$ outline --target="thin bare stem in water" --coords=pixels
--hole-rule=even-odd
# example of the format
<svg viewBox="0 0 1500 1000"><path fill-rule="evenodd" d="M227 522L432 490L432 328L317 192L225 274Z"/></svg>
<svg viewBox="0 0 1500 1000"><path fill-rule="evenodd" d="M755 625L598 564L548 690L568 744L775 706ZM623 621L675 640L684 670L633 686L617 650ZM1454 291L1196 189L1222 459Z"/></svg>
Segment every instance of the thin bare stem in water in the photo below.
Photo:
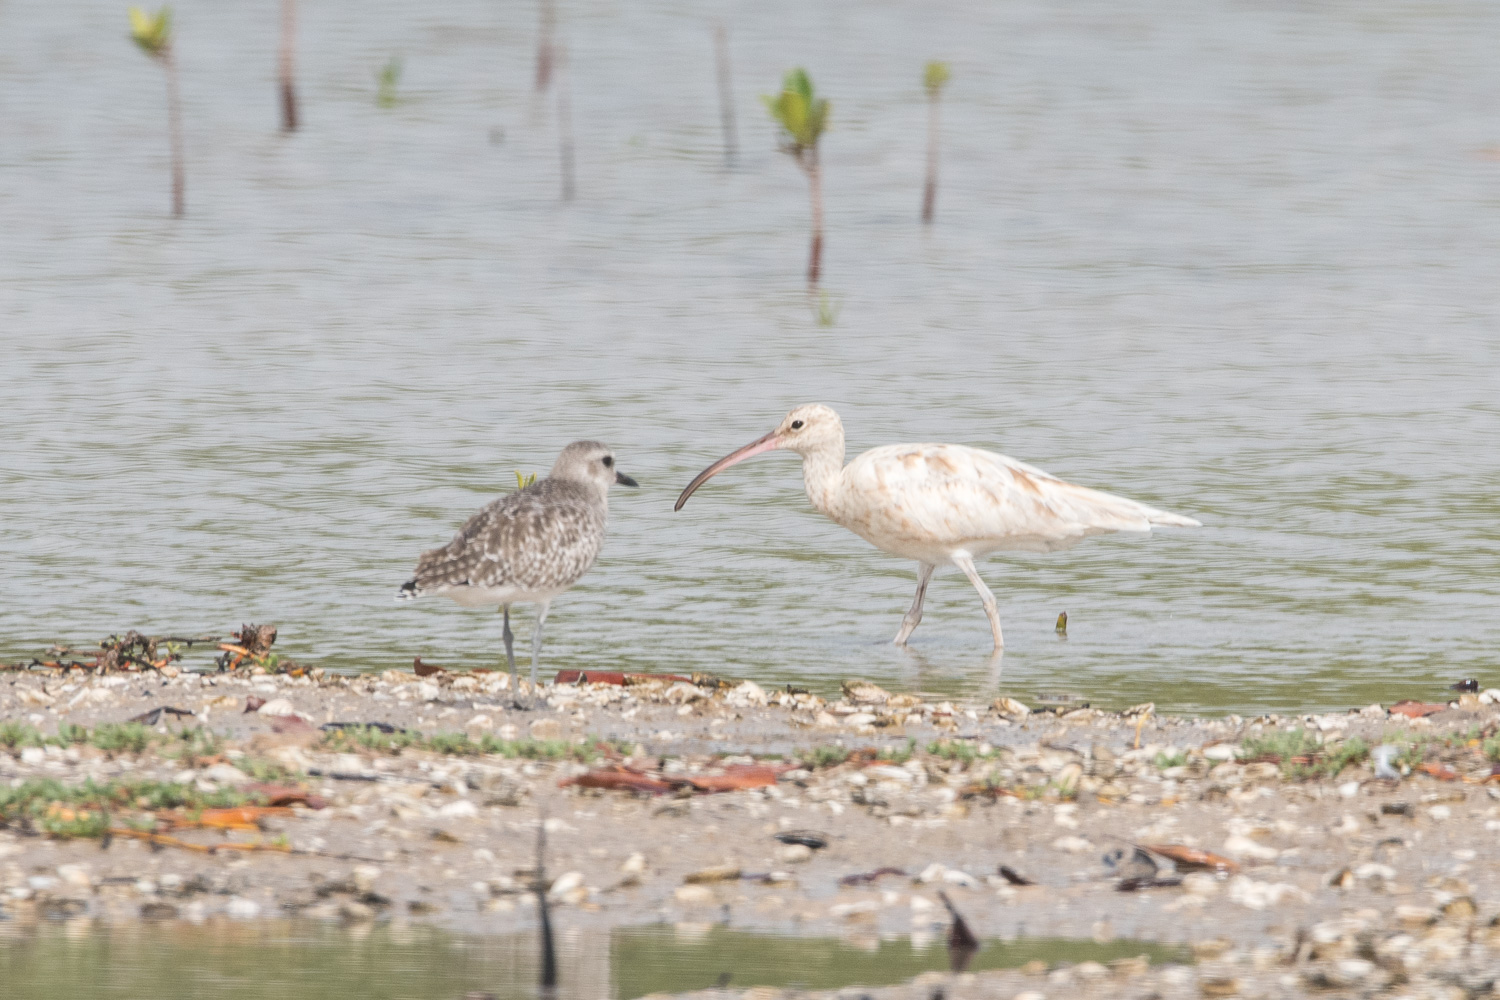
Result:
<svg viewBox="0 0 1500 1000"><path fill-rule="evenodd" d="M812 229L808 273L809 286L816 286L820 281L824 225L824 213L820 166L816 147L813 147L805 168L809 177L811 203Z"/></svg>
<svg viewBox="0 0 1500 1000"><path fill-rule="evenodd" d="M726 166L732 166L737 156L738 139L733 97L732 78L727 29L721 21L715 26L714 35L717 76L722 128L724 136Z"/></svg>
<svg viewBox="0 0 1500 1000"><path fill-rule="evenodd" d="M924 73L924 85L928 95L929 107L927 166L922 208L922 223L929 224L934 220L938 180L940 119L940 99L942 90L950 76L947 64L935 61L928 63Z"/></svg>
<svg viewBox="0 0 1500 1000"><path fill-rule="evenodd" d="M575 196L575 162L569 79L567 71L567 52L564 46L559 45L556 50L559 76L557 99L560 162L563 202L571 202Z"/></svg>
<svg viewBox="0 0 1500 1000"><path fill-rule="evenodd" d="M556 48L554 40L556 20L555 0L539 0L539 28L535 80L535 89L538 93L545 92L550 85L553 73Z"/></svg>
<svg viewBox="0 0 1500 1000"><path fill-rule="evenodd" d="M279 50L278 67L282 129L289 132L297 130L298 124L298 112L295 79L296 0L281 0L281 34Z"/></svg>
<svg viewBox="0 0 1500 1000"><path fill-rule="evenodd" d="M935 212L939 151L939 126L940 106L938 97L933 95L929 97L929 116L927 166L922 208L922 221L926 224L932 223Z"/></svg>
<svg viewBox="0 0 1500 1000"><path fill-rule="evenodd" d="M176 62L173 50L169 47L163 53L162 60L167 79L169 125L171 152L171 163L172 213L174 217L183 217L185 213L185 176L181 105Z"/></svg>
<svg viewBox="0 0 1500 1000"><path fill-rule="evenodd" d="M557 985L557 970L555 948L549 909L548 890L549 886L545 867L546 835L546 815L543 811L538 820L537 854L533 887L537 899L540 929L541 965L540 986L543 991L554 991Z"/></svg>

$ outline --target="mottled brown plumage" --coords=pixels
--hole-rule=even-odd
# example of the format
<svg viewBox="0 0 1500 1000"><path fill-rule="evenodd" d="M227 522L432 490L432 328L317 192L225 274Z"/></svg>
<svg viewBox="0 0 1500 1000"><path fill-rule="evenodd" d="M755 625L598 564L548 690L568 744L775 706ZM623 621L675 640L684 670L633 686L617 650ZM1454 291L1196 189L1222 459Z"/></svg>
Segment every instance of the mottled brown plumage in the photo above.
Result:
<svg viewBox="0 0 1500 1000"><path fill-rule="evenodd" d="M505 615L504 636L509 667L514 677L513 637L509 624L509 607L515 603L536 603L539 617L533 638L532 685L536 686L542 627L551 601L576 583L592 567L602 548L608 513L607 495L610 484L638 485L616 470L610 449L598 441L576 441L563 450L547 478L492 502L468 520L448 544L422 554L413 577L402 586L397 598L406 599L441 593L463 606L499 606Z"/></svg>
<svg viewBox="0 0 1500 1000"><path fill-rule="evenodd" d="M554 596L574 585L592 566L601 549L607 520L607 508L598 492L589 484L550 477L492 502L475 514L446 546L423 553L408 587L415 596L441 592L461 604L480 606L538 599L542 594Z"/></svg>

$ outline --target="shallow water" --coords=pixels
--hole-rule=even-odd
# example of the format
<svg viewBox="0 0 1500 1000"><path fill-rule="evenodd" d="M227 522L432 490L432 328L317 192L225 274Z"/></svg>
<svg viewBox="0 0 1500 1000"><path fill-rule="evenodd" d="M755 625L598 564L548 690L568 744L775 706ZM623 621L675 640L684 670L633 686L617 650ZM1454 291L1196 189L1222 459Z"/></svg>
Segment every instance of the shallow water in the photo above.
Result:
<svg viewBox="0 0 1500 1000"><path fill-rule="evenodd" d="M12 997L34 1000L90 996L137 1000L256 1000L308 995L335 1000L457 1000L470 991L484 991L502 1000L537 997L538 963L535 935L460 936L425 927L368 927L351 929L298 923L109 926L75 922L22 929L0 923L0 977ZM724 980L740 990L754 985L830 989L853 984L873 986L902 982L922 972L948 969L945 948L935 941L779 937L701 925L562 931L557 1000L629 1000L652 993L706 989ZM1150 961L1188 960L1184 949L1126 941L1098 944L1057 938L986 942L972 960L970 971L1018 967L1033 959L1050 963L1110 960L1145 955Z"/></svg>
<svg viewBox="0 0 1500 1000"><path fill-rule="evenodd" d="M728 5L743 155L726 171L718 136L708 9L684 2L560 3L577 135L579 200L559 204L553 104L530 93L535 6L460 0L438 6L377 1L304 4L300 59L306 128L290 139L275 131L274 19L261 2L176 3L188 146L188 219L168 220L161 73L128 44L122 7L101 1L6 2L0 60L0 291L5 443L0 449L0 657L128 629L199 632L273 620L286 654L330 667L380 669L424 659L456 667L495 663L499 618L437 602L397 607L390 600L421 550L442 542L473 509L578 436L604 437L644 488L615 498L611 538L598 568L551 613L546 667L707 670L778 683L860 675L903 687L972 692L988 683L988 632L975 595L954 570L938 576L910 653L890 648L915 573L811 513L789 456L768 456L724 474L673 515L674 495L703 464L769 429L789 405L819 399L840 409L854 450L901 440L949 440L999 449L1066 477L1201 518L1205 529L1090 541L1066 554L991 559L984 567L1008 630L1003 686L1020 697L1062 687L1099 703L1235 710L1348 705L1426 694L1463 675L1491 673L1500 632L1500 457L1494 372L1500 359L1500 126L1494 117L1500 8L1479 0L1245 4L1236 2ZM807 185L776 144L755 97L803 62L835 103L824 152L829 214L826 283L837 325L819 327L803 291ZM921 63L951 59L938 225L916 225L924 137ZM400 104L376 107L373 74L394 53L404 57ZM1066 644L1051 629L1060 610L1071 616Z"/></svg>

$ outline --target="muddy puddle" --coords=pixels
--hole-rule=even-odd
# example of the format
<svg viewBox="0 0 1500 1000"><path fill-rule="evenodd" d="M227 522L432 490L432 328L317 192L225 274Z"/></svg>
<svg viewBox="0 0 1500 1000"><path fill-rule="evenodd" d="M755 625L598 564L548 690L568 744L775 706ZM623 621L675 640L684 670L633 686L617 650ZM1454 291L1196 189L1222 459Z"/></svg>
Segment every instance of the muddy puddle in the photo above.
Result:
<svg viewBox="0 0 1500 1000"><path fill-rule="evenodd" d="M26 1000L89 996L136 1000L255 1000L313 995L325 1000L439 1000L489 993L500 1000L516 1000L537 995L538 952L535 934L463 936L428 927L385 926L349 928L303 922L210 922L122 926L75 921L25 927L0 925L0 979L9 997ZM573 928L559 936L560 1000L627 1000L653 993L678 993L726 984L741 990L754 986L820 989L899 983L927 971L948 969L947 951L941 938L903 937L899 939L804 937L745 932L714 925L680 924L622 928ZM1145 957L1152 962L1191 960L1185 950L1130 941L1095 942L1040 938L984 941L969 969L1016 968L1037 960L1049 965Z"/></svg>

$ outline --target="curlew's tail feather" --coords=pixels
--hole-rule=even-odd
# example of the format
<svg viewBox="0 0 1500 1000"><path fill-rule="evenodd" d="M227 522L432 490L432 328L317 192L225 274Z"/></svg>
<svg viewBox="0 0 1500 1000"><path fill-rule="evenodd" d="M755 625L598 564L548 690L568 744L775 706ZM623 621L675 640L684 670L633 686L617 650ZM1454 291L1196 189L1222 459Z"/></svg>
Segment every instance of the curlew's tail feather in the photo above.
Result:
<svg viewBox="0 0 1500 1000"><path fill-rule="evenodd" d="M1202 527L1201 522L1191 518L1157 510L1151 510L1149 516L1150 524L1155 525L1185 527Z"/></svg>

